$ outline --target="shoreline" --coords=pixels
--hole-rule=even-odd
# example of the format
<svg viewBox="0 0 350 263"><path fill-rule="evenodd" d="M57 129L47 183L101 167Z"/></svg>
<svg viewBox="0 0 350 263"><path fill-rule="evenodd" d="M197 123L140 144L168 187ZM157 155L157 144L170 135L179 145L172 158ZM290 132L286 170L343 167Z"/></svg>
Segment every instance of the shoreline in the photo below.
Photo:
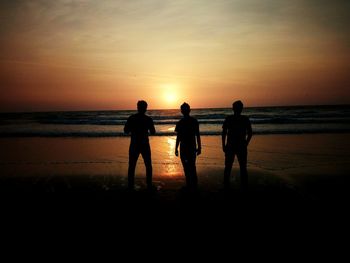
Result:
<svg viewBox="0 0 350 263"><path fill-rule="evenodd" d="M78 138L128 138L131 136L123 133L117 134L114 132L96 135L82 132L72 133L71 132L66 134L62 133L56 134L55 133L49 134L21 133L16 134L12 134L0 133L0 139L23 138L67 138L71 139ZM311 135L316 134L314 135L325 134L350 134L350 130L333 130L329 131L321 129L317 131L314 130L310 131L293 131L280 132L282 131L274 132L254 132L253 135L256 136L262 136L287 135L285 136L292 135ZM176 133L158 133L149 137L163 137L176 136ZM214 133L208 132L201 132L201 136L221 136L221 132Z"/></svg>
<svg viewBox="0 0 350 263"><path fill-rule="evenodd" d="M106 138L0 138L0 145L1 191L12 195L25 193L40 194L63 194L74 195L83 192L87 194L109 195L116 191L125 192L127 180L129 137ZM254 199L268 197L277 193L281 196L288 195L290 200L325 201L342 199L342 196L348 196L347 189L350 183L347 175L350 173L350 134L316 134L298 135L255 135L249 147L248 160L248 168ZM154 182L160 199L173 200L184 185L184 177L181 162L174 154L175 136L151 136L150 141L152 151ZM211 195L220 197L224 166L224 155L221 149L221 136L202 136L202 154L197 159L197 168L200 190L207 200ZM142 192L145 187L145 171L141 156L136 169L136 177L137 189ZM235 181L232 185L234 192L239 192L239 183ZM235 161L233 169L233 175L238 175L238 165Z"/></svg>

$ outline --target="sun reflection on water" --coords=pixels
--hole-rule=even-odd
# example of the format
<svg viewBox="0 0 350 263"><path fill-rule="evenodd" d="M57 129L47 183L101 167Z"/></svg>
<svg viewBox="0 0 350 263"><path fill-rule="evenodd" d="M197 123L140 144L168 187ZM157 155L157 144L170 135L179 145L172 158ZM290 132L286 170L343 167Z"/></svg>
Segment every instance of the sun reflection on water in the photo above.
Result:
<svg viewBox="0 0 350 263"><path fill-rule="evenodd" d="M177 176L182 175L182 169L180 165L180 163L181 163L179 158L175 156L175 149L176 137L174 136L170 136L166 138L166 153L167 151L166 157L165 164L163 168L164 169L164 173L162 173L166 176Z"/></svg>

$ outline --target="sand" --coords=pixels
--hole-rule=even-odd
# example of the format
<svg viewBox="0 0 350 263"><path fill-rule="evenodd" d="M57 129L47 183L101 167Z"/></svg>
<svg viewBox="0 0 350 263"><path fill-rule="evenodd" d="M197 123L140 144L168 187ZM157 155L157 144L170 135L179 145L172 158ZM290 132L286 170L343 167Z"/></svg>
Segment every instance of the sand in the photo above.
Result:
<svg viewBox="0 0 350 263"><path fill-rule="evenodd" d="M29 237L37 236L39 230L51 238L64 234L63 241L78 230L79 236L91 238L93 232L111 235L113 240L130 240L131 244L140 239L152 243L154 239L164 244L169 240L199 240L207 242L210 235L217 236L210 241L224 240L228 245L234 239L241 241L237 234L249 240L249 245L257 236L259 245L273 233L278 233L279 238L301 237L306 233L315 237L323 236L327 233L334 233L335 229L340 233L348 227L349 173L349 134L315 134L311 135L264 135L254 136L249 149L249 191L242 191L239 180L239 172L235 162L230 192L222 188L224 156L220 148L220 136L203 136L203 152L197 163L199 186L198 192L190 193L183 189L185 181L180 160L174 156L174 137L151 137L155 191L146 192L144 167L140 158L136 173L136 192L127 191L127 157L129 138L0 138L0 191L1 225L14 237L14 229L21 234L32 231Z"/></svg>
<svg viewBox="0 0 350 263"><path fill-rule="evenodd" d="M127 183L126 177L127 171L129 138L119 137L115 138L0 138L1 156L0 154L1 182L3 192L15 192L72 193L81 192L88 193L93 192L113 194L125 191ZM348 177L350 171L349 148L350 150L349 134L310 134L306 135L255 135L249 147L248 165L250 189L254 189L254 194L260 197L269 196L273 193L290 195L297 200L301 199L312 200L330 200L329 191L334 199L347 195ZM150 139L152 150L154 177L154 184L157 191L157 199L165 201L170 200L177 200L179 193L184 185L184 177L180 160L174 154L175 138L170 136L155 136ZM215 199L215 193L219 193L222 189L222 179L224 156L220 146L221 140L220 136L202 136L203 151L197 160L197 168L199 180L199 191L204 198ZM136 171L136 191L143 192L145 188L145 170L140 156ZM232 189L239 193L240 187L238 166L235 162L232 176Z"/></svg>

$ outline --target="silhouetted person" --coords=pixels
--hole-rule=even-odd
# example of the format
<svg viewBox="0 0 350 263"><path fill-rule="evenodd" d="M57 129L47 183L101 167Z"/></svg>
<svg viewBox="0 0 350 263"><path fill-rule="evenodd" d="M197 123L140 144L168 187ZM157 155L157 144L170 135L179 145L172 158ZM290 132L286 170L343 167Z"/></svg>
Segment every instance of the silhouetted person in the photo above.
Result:
<svg viewBox="0 0 350 263"><path fill-rule="evenodd" d="M153 135L155 134L155 129L154 124L152 118L146 115L145 114L147 110L147 103L141 99L137 104L138 113L130 116L127 121L124 128L124 132L127 134L131 133L131 140L129 150L129 157L128 180L128 189L134 189L134 185L135 169L139 155L141 154L143 158L146 168L146 175L147 187L150 191L152 188L152 169L151 152L148 135L149 133Z"/></svg>
<svg viewBox="0 0 350 263"><path fill-rule="evenodd" d="M195 163L197 155L201 154L201 142L199 130L199 125L198 121L194 118L190 116L190 105L184 102L181 106L181 111L184 117L177 123L175 130L177 134L175 151L175 155L178 156L178 147L180 143L180 155L181 161L183 166L186 179L186 185L188 188L193 190L197 188L197 178L196 167Z"/></svg>
<svg viewBox="0 0 350 263"><path fill-rule="evenodd" d="M222 148L225 153L224 185L226 189L229 188L230 182L230 176L235 156L237 156L240 168L241 183L244 190L247 186L248 182L247 163L247 147L252 137L252 130L250 121L248 117L241 115L243 108L243 103L240 101L235 101L232 106L234 114L227 117L226 118L223 124L222 137Z"/></svg>

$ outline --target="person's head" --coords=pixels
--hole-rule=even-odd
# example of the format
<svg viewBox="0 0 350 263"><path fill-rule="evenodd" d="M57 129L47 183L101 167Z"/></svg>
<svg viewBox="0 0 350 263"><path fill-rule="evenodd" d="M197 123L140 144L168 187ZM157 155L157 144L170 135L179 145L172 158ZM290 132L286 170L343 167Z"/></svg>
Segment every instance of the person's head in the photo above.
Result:
<svg viewBox="0 0 350 263"><path fill-rule="evenodd" d="M240 115L243 109L243 103L239 100L237 101L236 101L232 104L232 108L234 112L234 114L239 115Z"/></svg>
<svg viewBox="0 0 350 263"><path fill-rule="evenodd" d="M137 106L138 112L143 114L147 111L147 107L148 105L146 101L143 100L139 100L141 101L138 101Z"/></svg>
<svg viewBox="0 0 350 263"><path fill-rule="evenodd" d="M184 116L188 116L190 114L191 108L190 110L190 105L185 102L185 104L184 102L181 106L181 112Z"/></svg>

